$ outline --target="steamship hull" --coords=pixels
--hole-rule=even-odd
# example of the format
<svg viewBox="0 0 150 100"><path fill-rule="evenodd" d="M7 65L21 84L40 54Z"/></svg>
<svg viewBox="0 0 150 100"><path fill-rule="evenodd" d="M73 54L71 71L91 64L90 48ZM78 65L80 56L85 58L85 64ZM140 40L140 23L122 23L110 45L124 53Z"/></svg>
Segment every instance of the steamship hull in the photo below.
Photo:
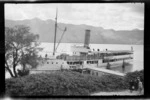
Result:
<svg viewBox="0 0 150 100"><path fill-rule="evenodd" d="M87 66L102 68L107 68L109 64L110 70L112 67L125 66L129 64L132 64L133 60L132 54L130 54L122 56L118 55L120 56L112 56L108 58L109 57L102 57L100 53L94 56L92 55L86 57L85 55L85 57L81 56L69 56L65 57L65 61L66 61L70 68L71 69L81 69Z"/></svg>

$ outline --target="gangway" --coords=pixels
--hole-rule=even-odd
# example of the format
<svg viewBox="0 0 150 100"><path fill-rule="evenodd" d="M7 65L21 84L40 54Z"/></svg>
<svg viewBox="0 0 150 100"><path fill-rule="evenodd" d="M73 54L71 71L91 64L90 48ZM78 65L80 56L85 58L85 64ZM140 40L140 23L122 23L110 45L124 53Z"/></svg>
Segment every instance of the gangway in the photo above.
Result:
<svg viewBox="0 0 150 100"><path fill-rule="evenodd" d="M85 69L94 70L95 71L104 73L109 74L120 76L122 77L126 75L125 74L120 72L110 70L102 68L99 68L94 66L88 65L86 65L82 68Z"/></svg>

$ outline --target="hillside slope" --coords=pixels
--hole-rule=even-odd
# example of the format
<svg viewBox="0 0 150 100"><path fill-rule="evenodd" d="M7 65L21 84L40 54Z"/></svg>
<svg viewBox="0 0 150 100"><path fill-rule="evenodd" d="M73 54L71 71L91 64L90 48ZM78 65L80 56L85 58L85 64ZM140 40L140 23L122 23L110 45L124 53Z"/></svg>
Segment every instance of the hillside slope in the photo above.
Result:
<svg viewBox="0 0 150 100"><path fill-rule="evenodd" d="M122 30L118 31L111 29L105 29L101 27L97 27L81 24L83 25L77 25L61 23L58 23L59 28L64 29L66 26L67 28L67 30L62 40L62 42L67 43L83 43L84 41L85 30L88 29L92 30L91 31L91 36L90 43L103 44L143 44L143 37L144 33L143 30L133 29L135 30ZM17 21L9 20L5 20L5 26L8 27L12 27L16 25L26 25L30 27L32 33L39 34L40 38L39 41L42 42L53 42L54 40L54 27L55 22L52 20L51 19L47 20L43 20L36 18L32 19L26 20L15 20ZM62 33L64 33L59 29L58 28L57 35L57 40L58 42L60 38Z"/></svg>

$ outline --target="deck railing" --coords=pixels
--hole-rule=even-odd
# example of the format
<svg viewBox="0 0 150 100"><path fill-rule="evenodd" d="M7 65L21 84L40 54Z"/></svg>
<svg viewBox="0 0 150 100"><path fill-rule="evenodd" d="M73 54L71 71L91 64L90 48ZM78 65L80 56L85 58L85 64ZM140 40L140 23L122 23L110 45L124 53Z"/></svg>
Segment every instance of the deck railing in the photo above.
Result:
<svg viewBox="0 0 150 100"><path fill-rule="evenodd" d="M75 61L88 60L102 59L105 57L113 56L126 55L133 55L131 53L127 52L122 52L124 53L120 53L108 54L101 54L97 53L99 54L87 55L82 55L78 56L76 55L70 56L68 55L60 57L57 59L62 59L67 61L71 61L71 60Z"/></svg>
<svg viewBox="0 0 150 100"><path fill-rule="evenodd" d="M99 56L95 55L96 56L92 55L87 55L89 56L66 56L66 59L63 60L71 61L69 60L79 61L84 60L88 60L101 59L102 57L103 56Z"/></svg>

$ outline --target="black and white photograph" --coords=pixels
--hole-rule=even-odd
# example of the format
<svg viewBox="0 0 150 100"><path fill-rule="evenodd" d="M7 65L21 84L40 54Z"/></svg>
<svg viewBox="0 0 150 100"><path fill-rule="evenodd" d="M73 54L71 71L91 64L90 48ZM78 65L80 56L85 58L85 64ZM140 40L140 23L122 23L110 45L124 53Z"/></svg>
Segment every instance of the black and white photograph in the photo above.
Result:
<svg viewBox="0 0 150 100"><path fill-rule="evenodd" d="M4 3L4 19L5 23L4 27L5 41L5 95L8 96L140 96L144 95L144 9L145 3L17 3Z"/></svg>

